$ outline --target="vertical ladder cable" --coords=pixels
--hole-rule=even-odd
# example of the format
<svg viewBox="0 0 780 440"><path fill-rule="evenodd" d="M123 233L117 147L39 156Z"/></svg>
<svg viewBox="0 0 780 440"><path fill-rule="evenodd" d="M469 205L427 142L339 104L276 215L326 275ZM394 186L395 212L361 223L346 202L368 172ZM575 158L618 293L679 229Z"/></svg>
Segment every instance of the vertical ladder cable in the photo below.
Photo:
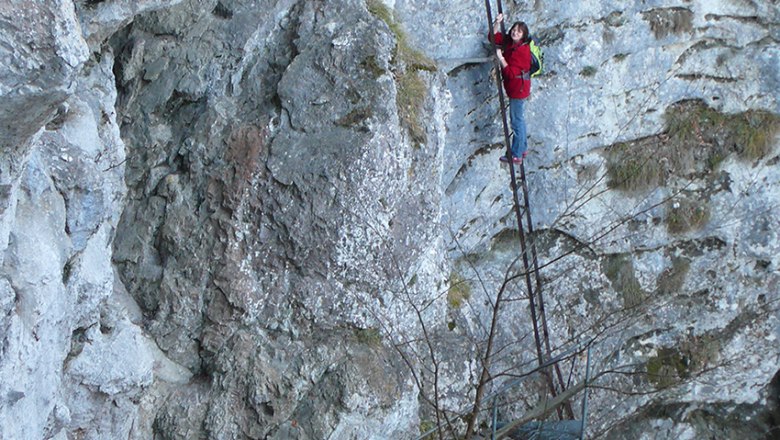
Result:
<svg viewBox="0 0 780 440"><path fill-rule="evenodd" d="M588 390L590 377L591 359L591 341L588 345L587 352L587 360L584 387L584 391L582 407L582 418L580 430L580 435L579 440L584 440L585 436L585 428L587 424L587 413L588 409L587 405L588 395Z"/></svg>
<svg viewBox="0 0 780 440"><path fill-rule="evenodd" d="M491 434L491 440L496 440L497 423L497 419L498 405L497 403L498 395L497 395L493 397L493 409L492 413Z"/></svg>
<svg viewBox="0 0 780 440"><path fill-rule="evenodd" d="M535 302L534 290L532 286L530 266L526 249L526 243L519 200L517 178L513 161L509 159L511 185L513 196L513 205L517 222L523 263L530 306L538 362L541 366L544 362L544 357L538 324L537 309ZM511 146L509 140L509 129L507 121L505 102L502 86L502 69L495 52L498 47L495 42L493 35L493 19L489 0L485 1L489 33L494 52L492 55L497 72L496 79L498 93L501 111L506 149L506 157L511 158ZM553 397L557 395L555 383L546 368L543 372ZM524 167L521 163L520 169L525 189L525 178ZM498 12L502 14L502 7L501 0L498 0ZM529 212L526 194L525 206L527 214Z"/></svg>

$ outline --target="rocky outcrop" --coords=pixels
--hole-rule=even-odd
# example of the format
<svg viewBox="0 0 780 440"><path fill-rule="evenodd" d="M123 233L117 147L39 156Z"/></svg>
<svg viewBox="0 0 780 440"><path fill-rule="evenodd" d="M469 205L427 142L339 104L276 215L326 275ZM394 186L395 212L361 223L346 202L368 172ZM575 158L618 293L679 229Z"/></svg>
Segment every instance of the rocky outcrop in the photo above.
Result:
<svg viewBox="0 0 780 440"><path fill-rule="evenodd" d="M428 287L441 278L441 242L436 239L440 196L427 190L438 183L440 127L430 126L427 148L414 149L398 127L391 30L360 2L270 2L262 9L225 2L186 2L176 8L136 20L131 30L114 41L122 99L119 111L126 117L122 135L128 146L128 202L117 230L114 258L125 284L146 313L149 331L170 357L206 381L191 384L201 403L204 420L176 413L178 402L163 410L166 429L178 437L192 431L218 438L322 438L333 430L364 438L414 429L414 392L400 366L390 370L399 377L379 387L364 387L364 377L385 377L375 369L393 355L390 347L366 349L354 332L377 332L377 315L405 329L416 327L396 299L412 269L420 281L406 293L419 302L431 292Z"/></svg>
<svg viewBox="0 0 780 440"><path fill-rule="evenodd" d="M437 404L458 430L471 407L492 300L519 253L507 173L497 162L503 139L482 10L456 2L351 0L245 2L229 0L38 0L0 6L0 97L0 186L0 242L3 247L0 295L0 438L277 438L411 438L433 426ZM603 388L591 391L589 434L618 438L651 435L679 438L749 436L776 425L777 373L777 166L778 12L771 2L563 3L538 1L526 6L506 5L509 17L527 20L546 50L546 73L535 81L527 109L531 150L525 167L544 286L552 347L556 354L592 337L593 369ZM523 284L512 283L498 322L499 371L523 375L537 363ZM546 394L542 383L532 374L505 398L502 419L522 415ZM488 393L505 383L499 374ZM581 361L571 377L583 377Z"/></svg>
<svg viewBox="0 0 780 440"><path fill-rule="evenodd" d="M72 91L74 79L87 58L87 50L79 31L79 27L73 4L67 1L34 1L23 4L19 2L7 2L0 10L0 27L2 31L2 53L4 61L1 74L3 87L0 91L4 103L0 115L0 128L5 150L18 151L52 116L58 105L63 102ZM5 167L11 160L7 159L3 161Z"/></svg>
<svg viewBox="0 0 780 440"><path fill-rule="evenodd" d="M89 438L127 438L138 410L137 397L157 374L170 380L188 374L174 371L152 341L144 336L134 304L116 281L111 261L112 245L125 195L124 172L125 149L116 120L116 92L113 75L114 60L110 50L89 56L72 2L13 2L2 9L4 59L2 119L3 159L3 208L2 213L3 273L0 300L0 374L0 416L3 438L63 438L73 434Z"/></svg>
<svg viewBox="0 0 780 440"><path fill-rule="evenodd" d="M86 407L70 406L71 393L120 395L131 389L139 389L151 380L152 358L127 370L126 351L117 351L113 338L119 338L124 348L146 349L140 329L108 303L114 289L114 277L111 261L111 243L124 195L123 171L124 149L115 120L114 94L102 86L111 83L112 57L108 54L99 62L94 62L79 77L75 93L61 104L57 114L32 140L29 155L16 158L26 166L9 194L14 206L5 212L9 228L3 266L5 286L3 298L3 356L0 365L4 377L15 379L3 382L2 395L9 396L2 408L5 435L9 438L40 438L57 435L72 423L86 429L95 420ZM43 416L32 420L27 415L33 413ZM111 427L118 434L123 430Z"/></svg>
<svg viewBox="0 0 780 440"><path fill-rule="evenodd" d="M135 1L119 0L76 0L75 3L79 11L79 19L82 31L82 36L92 51L98 51L108 38L132 22L136 16L152 11L169 8L178 4L183 0L139 0Z"/></svg>

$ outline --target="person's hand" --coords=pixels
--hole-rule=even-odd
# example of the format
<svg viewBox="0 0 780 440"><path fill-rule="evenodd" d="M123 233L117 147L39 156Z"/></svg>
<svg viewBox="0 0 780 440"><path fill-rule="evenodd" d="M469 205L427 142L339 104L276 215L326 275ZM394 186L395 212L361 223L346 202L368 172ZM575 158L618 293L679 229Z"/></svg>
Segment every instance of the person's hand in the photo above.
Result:
<svg viewBox="0 0 780 440"><path fill-rule="evenodd" d="M498 32L500 23L502 22L504 18L503 13L499 13L496 17L496 18L493 24L494 24L494 33Z"/></svg>
<svg viewBox="0 0 780 440"><path fill-rule="evenodd" d="M497 59L498 59L502 69L507 67L508 63L504 58L502 50L500 48L496 49L496 53Z"/></svg>

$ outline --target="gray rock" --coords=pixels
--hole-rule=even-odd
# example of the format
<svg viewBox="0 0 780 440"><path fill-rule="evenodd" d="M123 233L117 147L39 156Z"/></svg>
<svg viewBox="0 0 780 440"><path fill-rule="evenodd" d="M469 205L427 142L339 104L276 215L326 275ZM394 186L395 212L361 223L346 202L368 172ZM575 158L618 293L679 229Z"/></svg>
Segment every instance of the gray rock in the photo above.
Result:
<svg viewBox="0 0 780 440"><path fill-rule="evenodd" d="M142 0L138 1L116 0L75 0L84 38L92 51L97 51L108 38L133 21L135 16L149 12L166 8L176 5L183 0Z"/></svg>
<svg viewBox="0 0 780 440"><path fill-rule="evenodd" d="M110 396L134 390L138 390L151 384L152 380L153 359L146 346L143 342L143 337L137 327L120 322L108 328L105 323L101 328L92 327L84 333L83 350L69 362L67 374L80 383Z"/></svg>
<svg viewBox="0 0 780 440"><path fill-rule="evenodd" d="M394 0L383 3L352 0L301 1L173 0L38 1L0 6L0 140L4 139L0 167L0 438L69 438L412 438L435 419L431 406L434 358L439 405L455 414L469 412L495 295L519 252L507 170L497 164L504 136L485 34L488 19L480 8L455 2ZM593 335L594 369L631 368L630 375L602 376L603 385L631 395L592 390L589 433L609 436L730 437L763 430L777 367L778 201L777 138L769 155L749 162L729 153L710 172L701 159L645 191L622 192L607 185L606 156L618 141L664 142L664 111L678 101L701 100L724 114L760 109L778 113L778 10L772 2L540 2L506 4L509 20L525 19L546 50L546 73L534 81L527 109L531 150L525 166L535 232L526 237L537 245L552 349L557 353ZM509 283L495 344L502 349L495 371L524 374L537 363L523 278ZM508 395L500 416L508 420L535 406L547 391L532 374ZM710 215L694 228L675 231L667 222L682 201L706 203ZM405 59L406 44L437 62L440 71L429 71ZM413 102L422 129L409 132L403 102ZM582 355L572 377L582 377ZM505 383L499 376L487 392Z"/></svg>
<svg viewBox="0 0 780 440"><path fill-rule="evenodd" d="M0 56L4 60L0 69L0 94L3 104L0 108L0 137L3 141L3 185L10 184L19 175L30 138L51 118L57 108L72 92L73 81L88 57L88 50L81 36L73 5L70 1L33 0L20 7L15 3L7 3L0 8Z"/></svg>

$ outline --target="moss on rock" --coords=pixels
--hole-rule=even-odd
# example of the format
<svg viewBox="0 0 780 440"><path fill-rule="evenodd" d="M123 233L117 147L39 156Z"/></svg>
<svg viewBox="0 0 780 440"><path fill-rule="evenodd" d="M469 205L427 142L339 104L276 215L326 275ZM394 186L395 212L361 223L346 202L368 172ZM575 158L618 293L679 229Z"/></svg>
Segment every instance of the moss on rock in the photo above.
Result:
<svg viewBox="0 0 780 440"><path fill-rule="evenodd" d="M397 97L396 101L401 125L408 131L414 146L418 147L427 142L427 137L423 121L423 108L425 99L428 94L428 88L423 78L419 75L419 71L436 71L436 63L420 51L411 46L406 33L388 8L380 0L367 0L367 7L370 13L385 22L396 38L396 45L393 62L396 69Z"/></svg>
<svg viewBox="0 0 780 440"><path fill-rule="evenodd" d="M673 258L671 267L662 272L657 281L657 292L662 295L674 294L680 290L690 269L690 260L683 258Z"/></svg>
<svg viewBox="0 0 780 440"><path fill-rule="evenodd" d="M467 280L463 279L458 273L452 272L450 276L448 293L447 296L449 306L453 308L460 308L471 296L471 287Z"/></svg>
<svg viewBox="0 0 780 440"><path fill-rule="evenodd" d="M721 345L717 336L705 334L688 338L679 343L677 347L665 347L658 349L657 354L647 360L646 369L648 381L658 389L667 388L678 384L690 378L696 373L700 372L717 361Z"/></svg>
<svg viewBox="0 0 780 440"><path fill-rule="evenodd" d="M771 152L772 143L780 130L780 116L766 111L752 110L737 114L723 114L697 100L680 102L668 108L664 116L666 127L662 134L632 141L615 144L607 148L607 163L608 185L613 188L629 191L640 191L664 185L670 176L684 177L697 173L711 173L730 153L736 153L742 160L756 160L764 157Z"/></svg>
<svg viewBox="0 0 780 440"><path fill-rule="evenodd" d="M665 221L668 231L673 234L679 234L700 229L710 220L710 211L709 204L706 200L687 197L682 198L669 200L666 204L666 216Z"/></svg>
<svg viewBox="0 0 780 440"><path fill-rule="evenodd" d="M646 292L644 292L635 276L633 264L629 257L622 254L609 256L602 264L604 273L612 284L612 287L622 296L624 309L629 309L637 307L643 303L646 297Z"/></svg>

